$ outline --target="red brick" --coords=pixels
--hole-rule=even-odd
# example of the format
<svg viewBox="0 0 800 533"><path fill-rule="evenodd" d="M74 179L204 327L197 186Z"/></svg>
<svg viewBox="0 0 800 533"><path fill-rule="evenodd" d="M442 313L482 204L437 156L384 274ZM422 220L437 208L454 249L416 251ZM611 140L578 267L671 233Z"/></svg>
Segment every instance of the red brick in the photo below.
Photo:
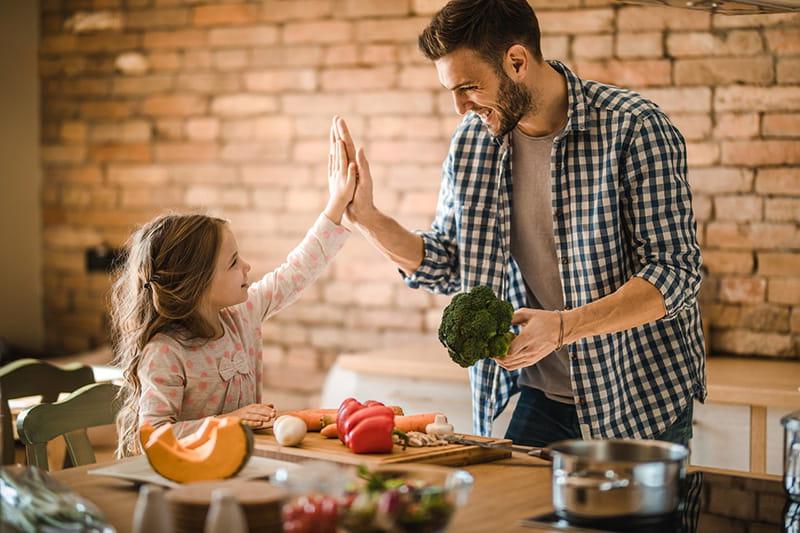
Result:
<svg viewBox="0 0 800 533"><path fill-rule="evenodd" d="M737 326L760 331L788 333L790 330L790 309L782 305L760 304L747 304L742 306Z"/></svg>
<svg viewBox="0 0 800 533"><path fill-rule="evenodd" d="M176 8L174 9L161 9L127 10L125 14L125 27L128 29L145 30L159 28L179 28L187 25L189 21L189 10L185 8Z"/></svg>
<svg viewBox="0 0 800 533"><path fill-rule="evenodd" d="M730 252L714 250L704 250L702 255L703 257L703 263L711 273L736 274L749 274L753 272L754 266L754 257L752 253L746 252Z"/></svg>
<svg viewBox="0 0 800 533"><path fill-rule="evenodd" d="M78 36L75 49L77 52L90 53L105 53L122 51L127 50L135 50L141 46L141 40L138 34L100 33L99 34L83 35Z"/></svg>
<svg viewBox="0 0 800 533"><path fill-rule="evenodd" d="M259 17L258 7L254 5L238 4L228 4L224 5L211 5L195 7L192 15L193 25L200 26L243 25L255 21Z"/></svg>
<svg viewBox="0 0 800 533"><path fill-rule="evenodd" d="M59 35L43 35L40 42L40 52L43 54L59 54L76 51L77 42L77 36L70 34L63 34Z"/></svg>
<svg viewBox="0 0 800 533"><path fill-rule="evenodd" d="M323 48L319 45L292 45L252 50L251 65L256 68L269 67L300 66L320 66L323 62Z"/></svg>
<svg viewBox="0 0 800 533"><path fill-rule="evenodd" d="M789 279L777 278L769 279L768 292L768 301L774 303L794 305L800 305L800 278Z"/></svg>
<svg viewBox="0 0 800 533"><path fill-rule="evenodd" d="M212 52L212 66L217 71L239 71L244 69L248 66L249 60L249 53L245 50L233 49L235 50L224 50Z"/></svg>
<svg viewBox="0 0 800 533"><path fill-rule="evenodd" d="M604 33L613 31L614 9L586 9L578 11L546 11L537 14L541 33L545 35L552 34L563 34Z"/></svg>
<svg viewBox="0 0 800 533"><path fill-rule="evenodd" d="M714 137L718 139L740 138L752 138L758 136L759 130L759 115L756 113L744 113L740 114L726 113L721 113L716 115L716 124L714 130Z"/></svg>
<svg viewBox="0 0 800 533"><path fill-rule="evenodd" d="M568 57L570 52L570 37L566 35L546 35L541 37L540 46L544 58L562 59Z"/></svg>
<svg viewBox="0 0 800 533"><path fill-rule="evenodd" d="M80 104L80 114L82 118L97 118L105 120L117 118L125 118L133 114L134 103L130 101L118 100L111 100L107 101L94 101L84 102Z"/></svg>
<svg viewBox="0 0 800 533"><path fill-rule="evenodd" d="M654 102L667 113L683 112L698 113L707 113L711 111L711 90L708 88L698 88L670 88L658 89L652 88L640 90L641 94Z"/></svg>
<svg viewBox="0 0 800 533"><path fill-rule="evenodd" d="M183 121L178 118L160 118L155 120L154 127L154 137L163 140L184 140L184 132Z"/></svg>
<svg viewBox="0 0 800 533"><path fill-rule="evenodd" d="M761 355L784 356L793 355L792 341L791 336L771 333L762 333L739 329L714 332L712 339L712 347L720 353L731 353L749 356L756 354Z"/></svg>
<svg viewBox="0 0 800 533"><path fill-rule="evenodd" d="M800 59L796 58L779 58L777 64L777 80L779 84L800 83Z"/></svg>
<svg viewBox="0 0 800 533"><path fill-rule="evenodd" d="M347 44L333 45L326 48L323 63L327 66L355 66L358 62L358 47L354 44L349 43Z"/></svg>
<svg viewBox="0 0 800 533"><path fill-rule="evenodd" d="M302 212L320 212L326 205L328 198L327 192L310 188L305 188L301 189L291 189L285 193L285 203L287 211Z"/></svg>
<svg viewBox="0 0 800 533"><path fill-rule="evenodd" d="M261 96L244 94L220 96L213 99L211 107L213 113L222 116L240 116L275 111L279 107L276 98L269 96Z"/></svg>
<svg viewBox="0 0 800 533"><path fill-rule="evenodd" d="M361 63L368 64L375 64L382 65L397 62L397 51L396 46L389 44L369 44L361 47L358 58Z"/></svg>
<svg viewBox="0 0 800 533"><path fill-rule="evenodd" d="M170 96L152 96L144 100L142 107L142 112L147 115L154 116L186 116L203 114L207 108L207 102L205 98L199 96L187 95L174 95Z"/></svg>
<svg viewBox="0 0 800 533"><path fill-rule="evenodd" d="M283 42L291 44L302 43L339 43L349 41L352 37L353 28L351 23L344 21L330 20L326 21L302 22L287 23L283 28L282 37Z"/></svg>
<svg viewBox="0 0 800 533"><path fill-rule="evenodd" d="M765 165L800 164L800 143L794 141L772 140L751 140L739 142L735 141L722 143L722 160L723 164L756 166Z"/></svg>
<svg viewBox="0 0 800 533"><path fill-rule="evenodd" d="M337 16L342 16L348 18L364 18L369 17L400 16L407 15L410 10L409 0L343 0L337 7Z"/></svg>
<svg viewBox="0 0 800 533"><path fill-rule="evenodd" d="M212 55L210 51L206 49L202 49L200 50L186 50L183 54L183 66L184 70L201 70L210 69L212 65Z"/></svg>
<svg viewBox="0 0 800 533"><path fill-rule="evenodd" d="M269 164L251 165L244 165L241 170L242 176L242 180L245 184L249 184L259 186L264 185L271 186L281 186L285 187L289 186L309 183L311 179L310 169L307 165L276 163L267 163Z"/></svg>
<svg viewBox="0 0 800 533"><path fill-rule="evenodd" d="M659 32L624 33L616 33L615 46L615 53L617 57L624 58L660 58L664 55L663 38L663 34Z"/></svg>
<svg viewBox="0 0 800 533"><path fill-rule="evenodd" d="M772 168L759 170L755 184L755 190L760 193L790 195L800 196L800 168Z"/></svg>
<svg viewBox="0 0 800 533"><path fill-rule="evenodd" d="M149 144L143 143L131 143L127 144L116 144L96 145L91 147L89 153L90 159L100 162L149 162L151 159L151 148Z"/></svg>
<svg viewBox="0 0 800 533"><path fill-rule="evenodd" d="M239 73L233 73L209 72L210 73L196 73L198 74L184 73L179 75L177 81L177 90L184 93L198 93L214 95L221 93L239 92L242 88Z"/></svg>
<svg viewBox="0 0 800 533"><path fill-rule="evenodd" d="M671 66L669 60L630 60L624 61L611 60L594 62L582 61L574 61L575 69L582 78L629 87L644 87L656 85L670 85L672 80Z"/></svg>
<svg viewBox="0 0 800 533"><path fill-rule="evenodd" d="M713 208L713 203L710 196L699 194L694 194L692 200L692 206L696 221L700 222L709 220L712 218Z"/></svg>
<svg viewBox="0 0 800 533"><path fill-rule="evenodd" d="M285 94L281 98L281 108L284 113L301 115L305 114L322 115L327 115L331 117L336 113L343 115L353 110L353 100L351 95L335 94L320 94L298 95Z"/></svg>
<svg viewBox="0 0 800 533"><path fill-rule="evenodd" d="M128 143L148 141L152 138L151 126L147 121L141 120L132 120L128 121L102 122L95 122L90 129L89 136L90 141L94 143L102 143L106 142L117 143Z"/></svg>
<svg viewBox="0 0 800 533"><path fill-rule="evenodd" d="M713 28L735 28L750 27L755 28L779 26L786 25L788 26L800 24L800 14L796 13L781 13L777 14L738 15L736 16L715 15L713 19Z"/></svg>
<svg viewBox="0 0 800 533"><path fill-rule="evenodd" d="M714 200L716 219L722 221L737 221L741 222L752 221L759 221L763 219L763 197L755 195L736 195L732 196L718 196Z"/></svg>
<svg viewBox="0 0 800 533"><path fill-rule="evenodd" d="M113 80L112 93L119 95L146 95L156 93L165 92L173 88L173 77L164 75L154 75L150 76L124 77L118 77Z"/></svg>
<svg viewBox="0 0 800 533"><path fill-rule="evenodd" d="M186 124L186 135L189 140L213 140L218 138L220 125L217 118L197 118L188 120Z"/></svg>
<svg viewBox="0 0 800 533"><path fill-rule="evenodd" d="M752 250L765 250L788 247L794 247L798 245L798 231L793 224L764 223L739 224L724 222L712 222L707 225L707 245L727 249Z"/></svg>
<svg viewBox="0 0 800 533"><path fill-rule="evenodd" d="M61 140L67 143L79 143L85 141L87 136L87 125L85 122L73 121L63 122L60 129L60 136Z"/></svg>
<svg viewBox="0 0 800 533"><path fill-rule="evenodd" d="M593 34L591 35L578 35L574 37L572 45L572 57L576 59L607 59L613 57L614 40L614 36L610 34Z"/></svg>
<svg viewBox="0 0 800 533"><path fill-rule="evenodd" d="M42 161L46 164L71 164L80 163L85 160L87 153L86 147L82 145L45 145L41 147L41 155Z"/></svg>
<svg viewBox="0 0 800 533"><path fill-rule="evenodd" d="M778 28L767 30L765 34L769 49L775 52L779 55L796 55L800 54L800 38L799 36L800 28L794 27Z"/></svg>
<svg viewBox="0 0 800 533"><path fill-rule="evenodd" d="M770 87L766 88L742 86L734 86L730 87L721 87L716 89L715 101L714 105L716 111L745 111L749 112L760 111L771 111L794 110L800 109L800 87Z"/></svg>
<svg viewBox="0 0 800 533"><path fill-rule="evenodd" d="M102 183L103 179L103 172L99 165L91 165L93 166L69 167L60 167L49 169L45 172L46 181L51 180L61 182L98 185Z"/></svg>
<svg viewBox="0 0 800 533"><path fill-rule="evenodd" d="M671 114L670 119L679 130L686 140L703 140L708 138L711 132L712 125L710 116L706 114Z"/></svg>
<svg viewBox="0 0 800 533"><path fill-rule="evenodd" d="M248 27L226 28L216 28L211 30L209 34L209 44L214 47L225 47L232 46L249 47L262 46L276 44L279 38L279 29L275 26L246 26Z"/></svg>
<svg viewBox="0 0 800 533"><path fill-rule="evenodd" d="M135 209L151 207L170 208L183 203L183 189L174 187L160 187L156 188L144 186L136 186L138 187L126 188L121 189L120 204L122 208Z"/></svg>
<svg viewBox="0 0 800 533"><path fill-rule="evenodd" d="M254 92L286 92L309 91L315 90L317 85L316 72L311 69L294 69L290 70L271 70L255 72L249 72L244 75L244 85L246 90Z"/></svg>
<svg viewBox="0 0 800 533"><path fill-rule="evenodd" d="M432 15L439 11L447 2L447 0L412 0L412 10L415 14L424 15Z"/></svg>
<svg viewBox="0 0 800 533"><path fill-rule="evenodd" d="M108 166L108 181L113 184L132 185L161 185L167 183L168 179L168 175L167 171L163 166L153 165L125 165L113 164Z"/></svg>
<svg viewBox="0 0 800 533"><path fill-rule="evenodd" d="M372 20L364 20L356 22L354 33L356 41L361 42L415 42L418 36L431 20L426 17L418 18L403 18Z"/></svg>
<svg viewBox="0 0 800 533"><path fill-rule="evenodd" d="M724 302L737 303L758 303L765 300L767 283L765 279L761 278L743 277L724 277L720 283L720 300Z"/></svg>
<svg viewBox="0 0 800 533"><path fill-rule="evenodd" d="M676 60L675 65L675 83L682 86L701 85L728 85L736 83L748 83L766 85L773 81L773 60L771 56L761 56L752 58L728 58L694 59Z"/></svg>
<svg viewBox="0 0 800 533"><path fill-rule="evenodd" d="M679 31L694 30L704 30L710 28L711 14L703 12L670 8L648 7L623 7L618 11L617 20L617 26L618 30L638 31L670 29Z"/></svg>
<svg viewBox="0 0 800 533"><path fill-rule="evenodd" d="M148 49L181 48L196 48L208 46L208 32L201 30L181 30L179 31L164 31L148 32L144 34L144 47Z"/></svg>
<svg viewBox="0 0 800 533"><path fill-rule="evenodd" d="M213 163L195 163L172 165L166 168L170 181L180 184L198 184L202 183L221 184L229 184L237 181L237 174L236 169L228 165Z"/></svg>
<svg viewBox="0 0 800 533"><path fill-rule="evenodd" d="M369 119L366 137L372 140L384 139L405 138L417 139L418 138L440 138L441 136L438 127L438 121L436 117L426 116L374 116Z"/></svg>
<svg viewBox="0 0 800 533"><path fill-rule="evenodd" d="M107 79L92 79L58 80L47 81L43 87L45 94L56 94L66 96L104 96L109 94L110 84Z"/></svg>
<svg viewBox="0 0 800 533"><path fill-rule="evenodd" d="M173 162L212 161L218 156L218 144L208 143L195 142L191 143L155 143L155 160L161 162Z"/></svg>
<svg viewBox="0 0 800 533"><path fill-rule="evenodd" d="M788 137L800 137L800 113L790 114L784 114L770 113L763 116L763 136Z"/></svg>
<svg viewBox="0 0 800 533"><path fill-rule="evenodd" d="M800 253L770 253L767 252L758 254L758 273L765 276L779 276L796 277L800 269Z"/></svg>
<svg viewBox="0 0 800 533"><path fill-rule="evenodd" d="M242 162L265 161L285 161L290 157L289 142L285 140L281 141L274 140L268 143L260 142L244 142L240 141L227 143L223 146L220 156L224 161Z"/></svg>
<svg viewBox="0 0 800 533"><path fill-rule="evenodd" d="M425 114L433 111L433 100L430 92L412 91L386 91L382 92L376 92L362 93L355 96L356 111L365 115L382 114Z"/></svg>
<svg viewBox="0 0 800 533"><path fill-rule="evenodd" d="M763 48L761 36L758 31L731 31L722 33L696 32L680 32L670 33L667 37L667 50L670 56L678 57L733 56L741 57L755 55L762 52Z"/></svg>
<svg viewBox="0 0 800 533"><path fill-rule="evenodd" d="M695 166L708 166L718 164L720 160L720 147L718 143L714 142L687 142L686 146L687 154L687 162L690 167Z"/></svg>
<svg viewBox="0 0 800 533"><path fill-rule="evenodd" d="M371 161L392 163L396 162L419 163L433 163L440 162L447 156L447 145L443 143L432 143L426 140L394 140L392 141L379 141L371 142L368 152Z"/></svg>
<svg viewBox="0 0 800 533"><path fill-rule="evenodd" d="M765 201L765 220L779 222L790 222L800 220L800 198L767 198Z"/></svg>
<svg viewBox="0 0 800 533"><path fill-rule="evenodd" d="M266 0L263 2L262 19L273 22L283 22L289 20L325 18L332 14L333 2L330 0Z"/></svg>
<svg viewBox="0 0 800 533"><path fill-rule="evenodd" d="M329 69L322 71L321 80L321 86L324 91L333 91L344 90L349 91L377 89L385 89L390 88L396 85L397 75L396 67L391 66L386 67L368 68L355 68Z"/></svg>

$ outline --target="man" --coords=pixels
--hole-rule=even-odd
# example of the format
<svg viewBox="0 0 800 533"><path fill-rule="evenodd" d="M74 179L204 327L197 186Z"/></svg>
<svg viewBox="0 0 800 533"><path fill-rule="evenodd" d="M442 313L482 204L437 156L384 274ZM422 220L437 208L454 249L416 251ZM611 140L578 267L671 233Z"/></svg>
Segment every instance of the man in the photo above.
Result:
<svg viewBox="0 0 800 533"><path fill-rule="evenodd" d="M482 360L471 368L474 431L485 436L512 394L522 391L506 436L517 442L540 447L565 438L654 438L687 444L691 436L692 400L705 398L704 346L697 302L701 261L686 174L685 140L659 108L636 93L576 77L562 62L542 60L538 22L526 0L452 0L436 15L418 39L422 52L434 62L441 84L452 92L457 113L466 115L454 134L445 163L436 215L431 231L411 233L373 205L371 176L363 149L358 151L359 184L348 215L356 227L401 270L408 286L448 294L485 284L513 304L519 333L504 358ZM337 129L353 155L352 142L341 120Z"/></svg>

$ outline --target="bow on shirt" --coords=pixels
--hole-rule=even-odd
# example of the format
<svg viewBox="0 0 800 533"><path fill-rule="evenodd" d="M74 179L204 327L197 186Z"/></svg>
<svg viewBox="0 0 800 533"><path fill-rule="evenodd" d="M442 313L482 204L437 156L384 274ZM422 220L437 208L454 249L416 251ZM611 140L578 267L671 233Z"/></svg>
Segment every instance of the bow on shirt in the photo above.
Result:
<svg viewBox="0 0 800 533"><path fill-rule="evenodd" d="M224 381L228 381L237 373L243 374L247 375L250 371L248 362L243 351L238 351L232 359L224 358L220 361L219 370L220 375Z"/></svg>

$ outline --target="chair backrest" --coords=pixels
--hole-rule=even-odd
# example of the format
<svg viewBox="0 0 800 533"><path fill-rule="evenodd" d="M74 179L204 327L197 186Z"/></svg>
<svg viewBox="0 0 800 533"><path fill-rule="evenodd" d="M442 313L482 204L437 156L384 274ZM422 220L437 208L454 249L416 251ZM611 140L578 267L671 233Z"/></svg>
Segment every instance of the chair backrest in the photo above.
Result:
<svg viewBox="0 0 800 533"><path fill-rule="evenodd" d="M78 363L72 363L62 366L57 366L45 361L27 358L15 361L0 367L0 414L2 421L0 428L2 432L2 464L14 464L14 442L12 422L12 417L9 406L9 400L31 396L42 396L42 402L56 402L61 392L71 392L85 385L94 383L94 376L91 367Z"/></svg>
<svg viewBox="0 0 800 533"><path fill-rule="evenodd" d="M48 470L46 442L63 435L66 442L67 452L73 466L77 466L95 463L95 456L85 428L113 424L119 408L117 397L120 387L109 383L95 383L80 388L60 402L37 405L20 414L17 419L17 427L20 439L25 444L28 464Z"/></svg>

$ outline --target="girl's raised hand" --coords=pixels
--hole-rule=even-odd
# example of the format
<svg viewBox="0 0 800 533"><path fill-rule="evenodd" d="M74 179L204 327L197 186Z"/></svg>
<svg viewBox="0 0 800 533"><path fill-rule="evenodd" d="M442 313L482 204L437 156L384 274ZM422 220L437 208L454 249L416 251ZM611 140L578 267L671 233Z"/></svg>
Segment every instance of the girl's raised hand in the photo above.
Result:
<svg viewBox="0 0 800 533"><path fill-rule="evenodd" d="M343 140L339 139L336 133L336 121L338 117L334 117L330 132L330 137L328 165L329 200L324 213L333 223L340 224L345 210L353 198L356 186L356 164L348 158L347 149Z"/></svg>

